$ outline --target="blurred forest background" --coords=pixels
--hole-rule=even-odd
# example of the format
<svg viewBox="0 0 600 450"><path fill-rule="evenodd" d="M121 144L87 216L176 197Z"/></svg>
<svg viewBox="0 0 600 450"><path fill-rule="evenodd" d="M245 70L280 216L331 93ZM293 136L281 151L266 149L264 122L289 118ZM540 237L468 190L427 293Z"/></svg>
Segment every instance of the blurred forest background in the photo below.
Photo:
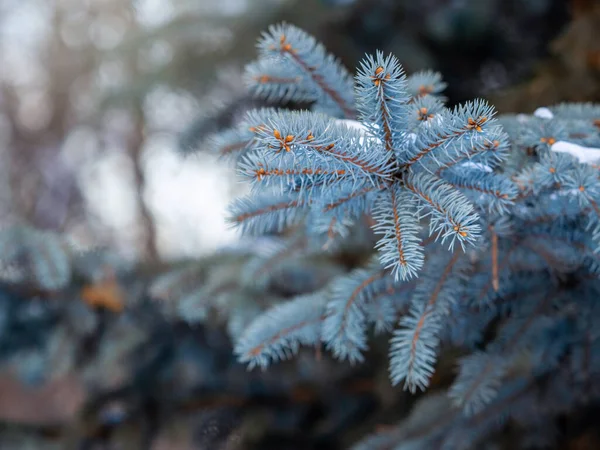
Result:
<svg viewBox="0 0 600 450"><path fill-rule="evenodd" d="M449 85L446 94L451 105L476 97L488 98L500 112L531 112L539 106L565 101L600 101L600 2L591 0L73 0L1 0L0 9L0 228L20 223L63 233L84 247L108 247L127 260L153 263L200 257L239 239L224 223L226 203L247 188L236 183L233 171L210 154L210 136L228 127L258 102L247 96L242 81L243 66L255 58L255 41L270 24L285 20L316 36L352 70L364 55L377 49L396 54L409 74L425 68L440 71ZM177 448L164 440L162 448Z"/></svg>

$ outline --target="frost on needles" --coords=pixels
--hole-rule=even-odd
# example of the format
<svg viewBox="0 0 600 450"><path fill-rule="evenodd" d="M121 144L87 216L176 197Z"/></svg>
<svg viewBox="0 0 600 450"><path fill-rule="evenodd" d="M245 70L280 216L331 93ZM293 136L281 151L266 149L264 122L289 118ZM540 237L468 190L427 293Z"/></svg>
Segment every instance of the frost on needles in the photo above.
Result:
<svg viewBox="0 0 600 450"><path fill-rule="evenodd" d="M440 95L445 86L439 74L427 71L406 75L395 56L379 53L365 57L354 77L312 37L293 26L284 24L271 27L259 40L259 59L247 67L246 78L251 92L280 106L251 111L239 127L220 135L213 144L218 153L233 160L241 177L252 184L251 194L232 203L230 220L247 235L279 235L283 243L279 251L266 257L271 268L304 254L336 251L342 246L371 242L363 231L366 223L374 233L373 255L366 264L333 277L325 286L253 313L244 330L236 334L236 352L241 362L262 367L297 354L301 346L326 347L336 359L360 363L366 356L369 332L390 333L390 380L413 392L429 387L438 359L445 349L458 348L464 357L457 361L457 376L446 392L427 395L407 420L391 431L366 439L357 449L395 448L405 441L417 448L469 448L510 419L520 424L533 437L541 430L553 427L557 416L599 398L600 336L593 324L600 323L599 293L600 187L598 166L552 148L566 143L586 148L600 145L600 106L591 104L550 106L544 115L496 116L492 107L480 99L449 109ZM414 430L425 415L440 417L423 435ZM312 109L300 111L281 109L286 102L310 103Z"/></svg>

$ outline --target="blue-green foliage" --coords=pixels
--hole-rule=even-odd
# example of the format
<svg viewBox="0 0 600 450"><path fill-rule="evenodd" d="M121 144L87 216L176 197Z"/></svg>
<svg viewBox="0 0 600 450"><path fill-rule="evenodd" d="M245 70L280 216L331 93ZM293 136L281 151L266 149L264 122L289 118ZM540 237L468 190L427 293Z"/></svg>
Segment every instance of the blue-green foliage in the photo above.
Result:
<svg viewBox="0 0 600 450"><path fill-rule="evenodd" d="M45 290L57 290L66 286L71 278L71 268L66 245L58 235L25 227L14 226L0 231L0 262L2 273L0 277L2 281L14 283L22 283L31 282L35 287Z"/></svg>
<svg viewBox="0 0 600 450"><path fill-rule="evenodd" d="M79 249L65 237L53 232L37 229L24 225L10 227L0 230L0 283L27 291L58 292L68 287L75 278L83 279L94 282L105 276L104 267L111 267L124 272L129 269L129 264L114 254L100 249Z"/></svg>
<svg viewBox="0 0 600 450"><path fill-rule="evenodd" d="M483 209L504 210L516 194L516 188L502 175L489 173L501 160L506 148L506 136L495 120L493 108L478 100L450 110L433 96L442 86L438 76L425 72L412 79L406 77L396 57L379 53L364 60L353 84L344 69L313 39L294 27L282 25L270 28L259 43L261 57L249 67L252 91L270 99L278 95L284 100L291 98L315 102L312 111L295 111L264 109L250 112L241 128L253 133L238 160L239 173L251 182L253 189L250 198L237 201L232 208L232 221L248 232L279 232L305 216L307 226L313 230L341 234L362 215L371 213L377 225L373 228L380 237L377 245L382 265L391 271L395 279L405 280L416 276L424 263L421 230L423 218L429 222L429 232L452 250L457 243L463 248L477 240L480 234L479 213L465 192L476 192ZM336 117L358 118L360 122L338 121Z"/></svg>
<svg viewBox="0 0 600 450"><path fill-rule="evenodd" d="M301 345L325 346L336 359L363 362L370 332L393 332L390 342L390 379L411 392L428 388L443 350L456 347L465 355L458 361L457 376L442 400L430 401L421 410L436 404L435 421L415 407L414 416L387 435L377 435L356 448L477 448L477 443L510 419L520 424L531 442L540 430L553 429L557 415L598 399L600 372L599 334L592 325L600 320L599 283L600 189L598 167L559 149L558 144L600 147L600 105L557 105L535 115L494 117L494 109L479 99L449 110L439 95L445 86L438 73L426 72L406 76L395 56L379 54L365 57L352 84L345 70L310 37L291 25L273 26L259 43L260 58L248 68L251 91L268 99L312 101L312 111L268 109L249 112L245 122L217 148L235 148L238 173L253 184L250 196L232 204L231 221L248 234L292 232L305 238L305 250L337 248L349 231L361 227L366 217L376 237L375 254L369 263L337 277L312 294L295 298L257 315L237 341L236 351L241 362L262 367L295 354Z"/></svg>
<svg viewBox="0 0 600 450"><path fill-rule="evenodd" d="M35 229L23 225L0 229L0 364L5 374L17 377L22 383L36 385L60 378L78 369L80 355L91 333L100 328L99 323L106 305L90 303L84 292L88 288L102 281L108 272L121 277L127 274L130 268L128 263L116 255L105 251L95 250L89 251L79 250L63 236L49 231ZM123 302L129 299L124 297Z"/></svg>
<svg viewBox="0 0 600 450"><path fill-rule="evenodd" d="M325 48L311 36L297 28L283 24L272 26L262 37L259 43L260 60L248 67L251 89L261 96L273 99L310 101L314 103L315 110L337 117L352 118L355 114L352 77L334 57L326 52ZM293 64L282 64L282 59L293 62Z"/></svg>

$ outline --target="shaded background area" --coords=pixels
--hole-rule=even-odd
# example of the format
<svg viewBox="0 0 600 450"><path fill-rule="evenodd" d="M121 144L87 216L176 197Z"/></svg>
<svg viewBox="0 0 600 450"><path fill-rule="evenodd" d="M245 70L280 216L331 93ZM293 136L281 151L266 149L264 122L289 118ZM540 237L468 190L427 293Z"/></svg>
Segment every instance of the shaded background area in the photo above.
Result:
<svg viewBox="0 0 600 450"><path fill-rule="evenodd" d="M241 78L244 65L254 59L256 38L271 24L285 19L317 37L352 70L365 54L380 49L397 55L408 73L428 68L440 71L449 85L446 94L451 105L476 97L487 97L502 112L531 112L539 106L566 101L600 101L600 6L593 0L228 0L3 0L0 7L0 228L20 223L65 234L83 247L106 247L142 269L119 280L121 293L115 294L109 280L101 287L132 307L125 312L119 307L96 310L92 294L76 281L64 297L75 300L66 306L47 306L47 297L25 303L26 294L1 291L0 335L22 336L26 342L53 341L52 364L60 354L86 367L85 383L67 370L46 383L26 383L11 374L15 367L27 366L27 374L42 372L48 367L20 355L0 365L0 448L68 448L237 449L244 435L260 449L281 448L281 440L260 437L275 423L290 440L285 448L316 448L313 441L302 442L297 432L301 425L319 437L319 448L340 448L360 435L348 433L347 423L360 423L367 430L409 402L401 392L390 391L385 373L378 371L385 355L373 354L373 362L355 370L328 360L315 369L313 354L264 374L249 374L233 358L225 333L169 322L147 301L144 285L156 267L208 255L220 247L237 245L238 236L224 224L226 202L246 189L236 183L231 168L216 161L208 151L211 135L229 126L257 103L246 95ZM333 273L348 264L346 255L330 263ZM228 259L218 267L236 276ZM253 421L247 424L247 407L251 407ZM94 396L85 390L92 379ZM367 421L363 415L378 409Z"/></svg>

